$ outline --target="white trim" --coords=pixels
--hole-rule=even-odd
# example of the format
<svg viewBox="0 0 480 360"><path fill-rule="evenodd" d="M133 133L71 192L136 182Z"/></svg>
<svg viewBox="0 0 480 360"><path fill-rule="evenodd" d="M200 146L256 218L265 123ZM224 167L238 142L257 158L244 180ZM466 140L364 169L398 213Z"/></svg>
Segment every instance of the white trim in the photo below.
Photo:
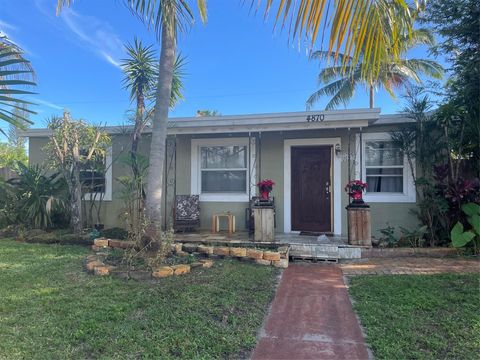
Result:
<svg viewBox="0 0 480 360"><path fill-rule="evenodd" d="M246 146L248 152L249 144L249 138L243 137L231 137L229 138L224 138L192 139L191 142L191 195L199 194L201 202L249 202L248 188L252 189L252 183L255 184L256 173L255 172L255 142L253 137L250 146L250 151L249 158L250 160L247 165L247 171L250 164L250 179L247 172L247 185L245 193L217 193L201 194L201 178L199 175L200 171L199 150L200 146L227 146L231 145ZM253 186L253 192L255 189Z"/></svg>
<svg viewBox="0 0 480 360"><path fill-rule="evenodd" d="M368 188L363 197L367 203L412 203L416 202L416 195L415 186L411 170L406 156L404 156L403 173L403 193L368 193ZM361 167L362 181L366 182L365 157L365 141L386 140L391 140L390 134L386 132L380 132L372 133L362 133L362 146L360 147L360 134L356 134L356 150L355 171L355 178L360 178L360 165ZM360 148L362 152L362 163L360 163ZM413 162L414 168L415 166L415 162Z"/></svg>
<svg viewBox="0 0 480 360"><path fill-rule="evenodd" d="M294 139L284 140L284 233L292 233L291 224L291 146L298 146L331 145L333 154L333 200L333 233L336 235L341 235L342 231L341 225L342 221L341 206L341 158L334 153L335 145L338 144L341 146L341 138L313 138L309 139Z"/></svg>
<svg viewBox="0 0 480 360"><path fill-rule="evenodd" d="M111 201L112 199L112 166L113 168L112 159L112 146L111 146L107 148L105 160L106 171L105 176L105 193L102 199L102 201ZM94 199L94 193L88 193L84 194L84 199L88 201ZM100 200L98 194L97 196L97 200L96 201Z"/></svg>

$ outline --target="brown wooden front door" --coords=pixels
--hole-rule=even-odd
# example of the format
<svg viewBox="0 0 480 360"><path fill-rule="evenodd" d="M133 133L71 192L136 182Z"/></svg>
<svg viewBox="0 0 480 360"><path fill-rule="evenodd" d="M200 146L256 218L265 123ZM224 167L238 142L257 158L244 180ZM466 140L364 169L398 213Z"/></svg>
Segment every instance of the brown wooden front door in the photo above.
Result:
<svg viewBox="0 0 480 360"><path fill-rule="evenodd" d="M306 146L304 147L291 147L291 201L292 231L301 231L332 232L331 211L332 202L331 185L332 146Z"/></svg>

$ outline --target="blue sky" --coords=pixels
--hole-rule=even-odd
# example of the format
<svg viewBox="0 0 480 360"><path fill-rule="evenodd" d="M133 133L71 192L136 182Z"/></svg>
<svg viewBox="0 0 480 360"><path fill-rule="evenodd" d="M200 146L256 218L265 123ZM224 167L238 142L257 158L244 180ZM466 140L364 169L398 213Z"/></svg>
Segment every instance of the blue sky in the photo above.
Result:
<svg viewBox="0 0 480 360"><path fill-rule="evenodd" d="M146 43L156 43L155 33L150 32L130 13L121 0L76 0L72 9L66 9L59 17L55 16L55 0L1 0L0 29L25 49L36 71L38 85L36 98L38 115L31 117L35 122L34 127L43 127L47 118L68 108L75 118L82 118L92 122L112 125L126 123L126 112L131 107L127 91L122 88L122 73L118 65L124 56L123 43L132 41L135 35ZM171 116L194 116L197 109L215 109L225 115L305 110L305 101L316 88L316 75L321 67L318 62L309 62L304 44L288 42L287 32L273 31L272 21L265 22L261 14L254 15L241 0L208 0L208 23L204 26L198 21L189 32L179 36L179 48L188 61L184 92L185 100L171 112ZM393 100L383 92L377 92L376 97L376 106L382 106L382 113L393 113L402 109L402 102ZM348 108L368 107L368 93L360 87ZM426 49L417 49L411 55L426 56ZM326 99L317 104L316 109L324 109Z"/></svg>

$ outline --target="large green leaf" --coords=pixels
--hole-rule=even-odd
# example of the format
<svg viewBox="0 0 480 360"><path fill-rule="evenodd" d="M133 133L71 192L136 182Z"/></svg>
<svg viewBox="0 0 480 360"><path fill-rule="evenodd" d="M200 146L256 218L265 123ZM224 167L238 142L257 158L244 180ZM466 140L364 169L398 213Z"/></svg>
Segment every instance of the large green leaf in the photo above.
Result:
<svg viewBox="0 0 480 360"><path fill-rule="evenodd" d="M468 217L468 221L472 226L477 236L480 236L480 216L479 214L475 214L473 215Z"/></svg>
<svg viewBox="0 0 480 360"><path fill-rule="evenodd" d="M464 228L462 224L458 221L454 227L453 227L451 231L451 235L452 245L457 248L465 246L468 243L475 237L474 233L470 231L464 232Z"/></svg>
<svg viewBox="0 0 480 360"><path fill-rule="evenodd" d="M464 204L461 208L464 213L468 216L480 215L480 205L476 204L477 203L469 202L471 203Z"/></svg>

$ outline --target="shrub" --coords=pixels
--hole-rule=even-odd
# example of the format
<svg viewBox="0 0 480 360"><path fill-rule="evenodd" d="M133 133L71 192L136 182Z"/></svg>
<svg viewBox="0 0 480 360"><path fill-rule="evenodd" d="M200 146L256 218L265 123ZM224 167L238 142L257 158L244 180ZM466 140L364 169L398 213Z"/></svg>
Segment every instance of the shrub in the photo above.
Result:
<svg viewBox="0 0 480 360"><path fill-rule="evenodd" d="M378 230L382 235L382 237L380 237L380 242L379 246L386 247L393 247L397 245L399 239L395 236L395 228L387 223L387 227Z"/></svg>
<svg viewBox="0 0 480 360"><path fill-rule="evenodd" d="M52 215L53 211L57 211L65 213L65 204L67 203L68 195L66 191L65 182L58 174L47 174L47 170L40 166L28 166L18 163L16 170L18 176L0 184L2 197L6 197L9 202L4 205L0 211L4 213L6 221L12 224L23 224L28 227L46 229L53 226Z"/></svg>
<svg viewBox="0 0 480 360"><path fill-rule="evenodd" d="M425 245L425 241L424 237L428 230L426 225L424 225L417 228L413 230L409 230L403 227L399 227L402 235L402 239L407 243L405 245L413 247L422 247Z"/></svg>
<svg viewBox="0 0 480 360"><path fill-rule="evenodd" d="M126 240L128 236L128 231L122 228L118 227L112 227L114 228L105 229L100 231L100 236L107 238L113 239Z"/></svg>

